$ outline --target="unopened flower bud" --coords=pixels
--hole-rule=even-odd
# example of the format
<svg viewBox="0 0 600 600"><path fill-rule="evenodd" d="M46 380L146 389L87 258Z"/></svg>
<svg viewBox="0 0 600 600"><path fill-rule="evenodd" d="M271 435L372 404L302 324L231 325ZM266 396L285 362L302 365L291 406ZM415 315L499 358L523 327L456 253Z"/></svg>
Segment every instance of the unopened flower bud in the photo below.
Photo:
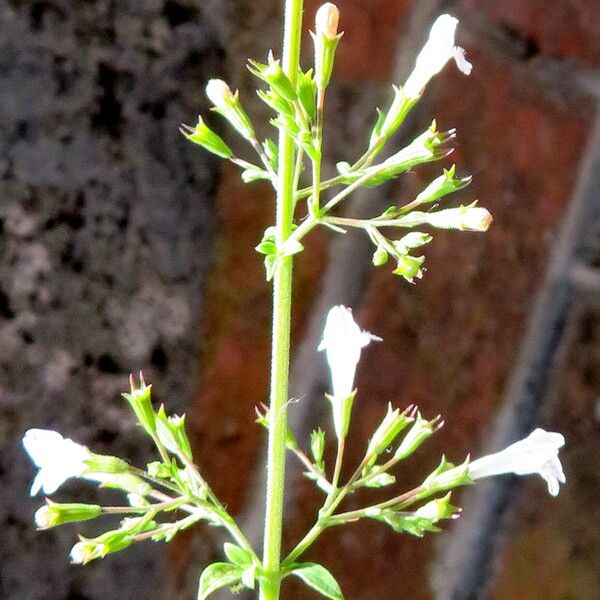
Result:
<svg viewBox="0 0 600 600"><path fill-rule="evenodd" d="M332 39L336 37L339 23L339 9L332 3L325 3L317 10L315 18L315 26L317 34L321 33L328 38Z"/></svg>
<svg viewBox="0 0 600 600"><path fill-rule="evenodd" d="M486 208L476 206L476 201L470 205L430 212L413 211L398 219L398 224L407 227L414 227L424 224L428 224L440 229L456 229L466 231L482 232L487 230L494 218Z"/></svg>
<svg viewBox="0 0 600 600"><path fill-rule="evenodd" d="M70 553L71 562L74 564L86 564L92 560L105 557L107 554L119 551L127 547L133 543L133 535L126 531L110 531L94 539L87 539L80 536L80 542L74 545Z"/></svg>
<svg viewBox="0 0 600 600"><path fill-rule="evenodd" d="M372 174L365 180L364 185L370 187L377 186L396 177L417 165L438 160L446 156L452 152L452 148L447 146L448 142L452 141L456 135L454 130L438 132L434 121L428 129L413 140L410 144L394 154L378 165L371 166L368 170L352 174L354 180L367 174ZM338 170L342 164L338 163Z"/></svg>
<svg viewBox="0 0 600 600"><path fill-rule="evenodd" d="M410 455L428 438L443 425L439 416L430 421L423 419L420 413L417 413L416 420L398 448L395 453L394 458L398 460L404 459Z"/></svg>
<svg viewBox="0 0 600 600"><path fill-rule="evenodd" d="M455 166L453 165L449 170L444 169L444 174L435 179L421 192L417 196L411 205L415 207L422 204L434 202L446 195L452 193L465 187L470 184L472 177L455 178Z"/></svg>
<svg viewBox="0 0 600 600"><path fill-rule="evenodd" d="M210 79L206 87L206 93L208 97L217 109L218 108L224 110L235 101L235 96L227 83L219 79Z"/></svg>
<svg viewBox="0 0 600 600"><path fill-rule="evenodd" d="M473 231L487 231L493 219L491 213L486 209L482 207L473 207L468 209L463 213L462 226L462 230Z"/></svg>
<svg viewBox="0 0 600 600"><path fill-rule="evenodd" d="M313 38L315 53L315 82L318 90L323 91L329 83L332 71L336 48L343 33L337 34L339 18L339 11L336 6L331 3L326 3L320 7L316 14L315 25L315 33L310 32Z"/></svg>
<svg viewBox="0 0 600 600"><path fill-rule="evenodd" d="M38 509L34 516L35 522L38 528L45 529L71 522L78 522L96 518L102 514L102 509L99 505L76 504L60 504L47 500L47 504Z"/></svg>
<svg viewBox="0 0 600 600"><path fill-rule="evenodd" d="M459 517L461 512L461 509L450 504L451 492L448 492L444 497L432 500L425 504L415 511L414 516L418 518L430 520L432 525L443 519L455 519Z"/></svg>
<svg viewBox="0 0 600 600"><path fill-rule="evenodd" d="M275 60L272 52L269 52L268 61L267 65L249 59L248 69L256 76L269 84L276 95L286 101L293 102L297 99L297 94L295 89L288 77L283 71L279 60Z"/></svg>
<svg viewBox="0 0 600 600"><path fill-rule="evenodd" d="M373 455L373 459L379 454L385 451L393 442L397 436L408 424L414 420L407 411L401 413L399 409L393 409L391 403L389 403L387 412L384 418L370 440L367 451L367 455Z"/></svg>
<svg viewBox="0 0 600 600"><path fill-rule="evenodd" d="M255 136L254 130L249 118L241 105L239 98L239 91L233 93L228 85L223 81L219 79L211 79L206 86L206 93L208 97L214 105L214 110L226 118L238 133L248 140L253 140Z"/></svg>
<svg viewBox="0 0 600 600"><path fill-rule="evenodd" d="M314 459L317 464L321 464L323 458L325 446L325 432L319 428L317 430L313 430L310 437L310 446L312 455Z"/></svg>
<svg viewBox="0 0 600 600"><path fill-rule="evenodd" d="M383 265L387 262L388 258L388 251L384 247L380 245L376 249L373 254L372 260L373 266L379 266Z"/></svg>
<svg viewBox="0 0 600 600"><path fill-rule="evenodd" d="M483 232L488 230L493 218L488 210L473 203L468 206L461 206L457 208L449 209L427 213L427 222L435 227L443 229L457 229L465 231Z"/></svg>

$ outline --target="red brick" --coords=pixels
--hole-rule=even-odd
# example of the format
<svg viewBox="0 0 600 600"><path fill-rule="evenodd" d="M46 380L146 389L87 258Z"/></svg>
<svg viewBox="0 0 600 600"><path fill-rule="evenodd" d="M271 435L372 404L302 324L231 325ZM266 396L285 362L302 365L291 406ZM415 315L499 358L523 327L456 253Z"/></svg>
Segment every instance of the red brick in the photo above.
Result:
<svg viewBox="0 0 600 600"><path fill-rule="evenodd" d="M575 58L590 66L600 65L600 4L595 0L565 0L548 2L547 0L464 0L464 6L484 14L494 22L509 25L517 32L535 42L542 54L558 58Z"/></svg>

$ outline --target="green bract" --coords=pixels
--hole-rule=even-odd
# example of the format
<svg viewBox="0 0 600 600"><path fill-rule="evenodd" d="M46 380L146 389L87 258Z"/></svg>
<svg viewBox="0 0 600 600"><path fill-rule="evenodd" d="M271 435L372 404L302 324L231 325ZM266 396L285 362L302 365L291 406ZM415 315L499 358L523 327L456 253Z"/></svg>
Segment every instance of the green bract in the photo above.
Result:
<svg viewBox="0 0 600 600"><path fill-rule="evenodd" d="M201 117L198 117L198 124L193 128L183 123L180 129L181 133L190 141L203 147L210 152L228 160L234 156L232 151L227 145L222 138L215 133L206 125Z"/></svg>

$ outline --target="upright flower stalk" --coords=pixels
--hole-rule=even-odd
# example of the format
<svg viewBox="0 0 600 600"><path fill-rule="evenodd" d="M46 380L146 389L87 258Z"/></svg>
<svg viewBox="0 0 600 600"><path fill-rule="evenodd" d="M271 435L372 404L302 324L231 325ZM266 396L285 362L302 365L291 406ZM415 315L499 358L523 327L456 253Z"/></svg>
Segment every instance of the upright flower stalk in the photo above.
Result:
<svg viewBox="0 0 600 600"><path fill-rule="evenodd" d="M273 278L273 315L271 381L267 462L267 479L263 558L263 577L260 581L260 600L278 600L281 578L280 566L285 474L285 459L287 424L286 405L288 394L293 258L286 255L278 261ZM292 231L294 206L295 144L289 132L280 127L279 136L279 166L277 184L275 242L278 247L282 247ZM303 0L285 0L282 70L292 84L296 84L299 62L302 21Z"/></svg>

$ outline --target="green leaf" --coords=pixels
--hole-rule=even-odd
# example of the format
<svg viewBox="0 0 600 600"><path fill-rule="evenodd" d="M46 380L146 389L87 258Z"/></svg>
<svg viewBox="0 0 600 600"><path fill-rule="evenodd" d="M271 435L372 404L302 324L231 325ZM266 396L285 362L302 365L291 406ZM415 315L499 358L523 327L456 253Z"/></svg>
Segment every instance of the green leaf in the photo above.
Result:
<svg viewBox="0 0 600 600"><path fill-rule="evenodd" d="M242 567L246 567L252 564L252 557L250 553L246 550L232 543L226 542L224 545L224 552L228 559L233 563L237 565Z"/></svg>
<svg viewBox="0 0 600 600"><path fill-rule="evenodd" d="M268 240L262 240L254 249L259 253L266 255L276 254L277 248L275 242Z"/></svg>
<svg viewBox="0 0 600 600"><path fill-rule="evenodd" d="M212 593L217 590L226 586L232 586L239 582L242 574L242 569L235 565L229 563L217 562L206 567L202 573L200 578L198 596L198 600L204 600Z"/></svg>
<svg viewBox="0 0 600 600"><path fill-rule="evenodd" d="M297 81L297 87L298 97L305 111L310 119L314 118L315 112L316 84L313 79L313 72L311 68L308 72L304 73L300 70L299 71Z"/></svg>
<svg viewBox="0 0 600 600"><path fill-rule="evenodd" d="M266 155L271 165L275 172L279 171L278 170L278 147L276 143L270 138L266 138L263 143L263 147Z"/></svg>
<svg viewBox="0 0 600 600"><path fill-rule="evenodd" d="M333 600L343 600L343 595L338 583L333 576L327 569L320 565L315 563L297 563L293 565L291 573L299 578L310 587L318 592L322 595Z"/></svg>

